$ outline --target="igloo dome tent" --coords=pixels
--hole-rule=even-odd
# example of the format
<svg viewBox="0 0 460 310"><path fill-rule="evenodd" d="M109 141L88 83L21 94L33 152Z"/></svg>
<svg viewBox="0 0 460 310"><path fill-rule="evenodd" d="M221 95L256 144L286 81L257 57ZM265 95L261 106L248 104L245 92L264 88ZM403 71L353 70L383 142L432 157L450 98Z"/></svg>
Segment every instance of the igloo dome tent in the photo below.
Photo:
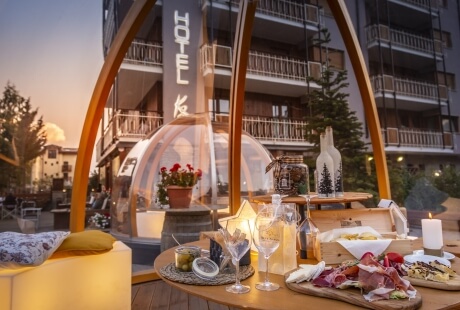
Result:
<svg viewBox="0 0 460 310"><path fill-rule="evenodd" d="M193 189L192 198L192 205L221 205L228 206L228 124L211 122L208 113L202 113L178 118L161 127L149 137L138 142L128 154L121 165L113 186L111 209L112 218L111 233L121 240L128 242L154 244L160 244L164 217L164 210L157 200L157 184L160 179L159 170L163 167L170 168L178 162L183 168L188 164L197 169L202 169L202 178ZM243 132L241 141L241 199L256 195L268 194L273 187L273 178L271 173L265 173L265 168L272 160L270 153L253 137Z"/></svg>

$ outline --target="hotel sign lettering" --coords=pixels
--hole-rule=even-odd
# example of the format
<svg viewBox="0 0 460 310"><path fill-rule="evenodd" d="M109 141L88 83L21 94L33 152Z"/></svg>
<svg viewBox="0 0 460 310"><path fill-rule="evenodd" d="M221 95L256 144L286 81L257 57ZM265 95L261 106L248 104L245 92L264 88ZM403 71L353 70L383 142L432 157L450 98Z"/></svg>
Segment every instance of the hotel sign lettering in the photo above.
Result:
<svg viewBox="0 0 460 310"><path fill-rule="evenodd" d="M186 47L188 48L190 41L189 14L187 13L181 17L176 9L174 12L174 31L175 43L179 45L179 53L177 53L175 58L176 66L176 84L181 85L189 85L189 81L184 78L184 73L189 70L189 56L186 52ZM187 100L187 95L178 94L177 98L174 105L174 118L180 117L190 114L187 112L188 106L185 104Z"/></svg>

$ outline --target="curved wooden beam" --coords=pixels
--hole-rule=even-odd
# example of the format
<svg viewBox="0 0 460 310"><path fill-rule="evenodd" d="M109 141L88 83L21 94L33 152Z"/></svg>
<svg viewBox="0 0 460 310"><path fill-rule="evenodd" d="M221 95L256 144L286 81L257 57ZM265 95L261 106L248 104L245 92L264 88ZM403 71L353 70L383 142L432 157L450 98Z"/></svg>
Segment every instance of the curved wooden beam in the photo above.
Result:
<svg viewBox="0 0 460 310"><path fill-rule="evenodd" d="M233 52L232 77L231 75L230 96L229 127L229 159L228 164L229 174L229 208L230 214L235 214L241 203L240 185L241 175L241 146L242 120L244 104L245 87L248 58L253 24L257 5L257 1L242 0L240 3L240 9L238 15Z"/></svg>
<svg viewBox="0 0 460 310"><path fill-rule="evenodd" d="M376 168L379 192L380 198L387 199L391 199L391 193L385 151L383 144L379 119L372 89L363 55L345 4L343 0L329 0L327 1L342 35L358 84L363 103L366 119L368 123Z"/></svg>
<svg viewBox="0 0 460 310"><path fill-rule="evenodd" d="M87 187L93 149L94 147L99 125L109 93L124 57L132 41L146 17L155 4L157 0L135 0L117 33L106 58L95 86L88 109L85 120L80 140L77 156L73 186L73 191L71 203L70 226L71 232L76 232L84 230L85 226L85 214Z"/></svg>

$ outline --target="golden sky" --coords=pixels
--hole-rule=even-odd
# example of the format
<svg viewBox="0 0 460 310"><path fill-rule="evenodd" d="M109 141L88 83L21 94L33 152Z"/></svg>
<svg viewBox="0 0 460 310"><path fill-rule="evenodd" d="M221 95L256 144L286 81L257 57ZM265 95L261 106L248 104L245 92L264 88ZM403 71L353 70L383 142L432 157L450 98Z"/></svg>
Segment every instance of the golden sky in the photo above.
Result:
<svg viewBox="0 0 460 310"><path fill-rule="evenodd" d="M2 93L8 81L16 87L22 97L30 98L32 107L40 109L38 115L42 116L48 130L48 143L56 144L65 147L78 147L84 120L93 89L103 63L102 42L102 0L84 0L72 1L50 0L0 0L0 80L0 86Z"/></svg>

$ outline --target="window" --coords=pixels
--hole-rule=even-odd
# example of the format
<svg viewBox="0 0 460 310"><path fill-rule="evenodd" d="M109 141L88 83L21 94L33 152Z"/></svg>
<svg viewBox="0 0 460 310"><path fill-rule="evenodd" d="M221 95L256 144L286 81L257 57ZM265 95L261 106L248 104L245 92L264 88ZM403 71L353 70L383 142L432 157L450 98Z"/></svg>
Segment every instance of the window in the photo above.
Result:
<svg viewBox="0 0 460 310"><path fill-rule="evenodd" d="M272 109L272 116L275 118L285 118L289 116L289 112L288 105L286 104L273 104Z"/></svg>
<svg viewBox="0 0 460 310"><path fill-rule="evenodd" d="M456 90L455 75L451 73L437 72L438 83L441 85L445 85L451 90Z"/></svg>
<svg viewBox="0 0 460 310"><path fill-rule="evenodd" d="M320 54L320 47L312 47L310 51L311 60L317 62L321 62L324 64L328 63L330 67L340 70L344 70L345 68L344 51L339 50L330 48L323 47Z"/></svg>
<svg viewBox="0 0 460 310"><path fill-rule="evenodd" d="M451 132L451 128L453 132L458 132L458 127L456 126L458 123L458 118L454 117L453 116L450 120L450 122L448 117L443 117L442 122L443 131L450 132Z"/></svg>
<svg viewBox="0 0 460 310"><path fill-rule="evenodd" d="M57 152L54 148L54 150L49 149L51 150L48 150L48 158L53 159L55 159L57 156Z"/></svg>
<svg viewBox="0 0 460 310"><path fill-rule="evenodd" d="M433 36L435 40L438 40L443 42L443 47L446 48L452 48L452 44L451 35L449 32L443 31L442 32L438 30L434 29L433 32Z"/></svg>

